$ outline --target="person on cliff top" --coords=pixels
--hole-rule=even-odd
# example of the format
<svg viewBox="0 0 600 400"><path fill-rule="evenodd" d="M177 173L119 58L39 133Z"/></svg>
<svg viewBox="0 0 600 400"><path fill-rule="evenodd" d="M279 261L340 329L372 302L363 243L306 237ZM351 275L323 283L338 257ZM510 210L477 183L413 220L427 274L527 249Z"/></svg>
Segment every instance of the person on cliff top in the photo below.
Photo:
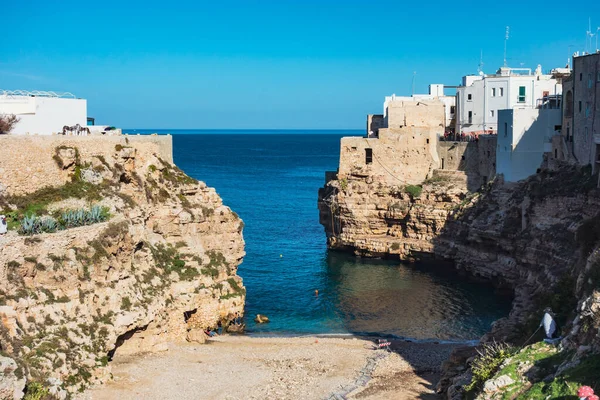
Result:
<svg viewBox="0 0 600 400"><path fill-rule="evenodd" d="M7 230L7 223L6 218L4 215L0 215L0 235L2 235L6 234Z"/></svg>
<svg viewBox="0 0 600 400"><path fill-rule="evenodd" d="M554 341L554 335L557 331L557 325L553 317L553 314L551 308L546 308L544 311L544 315L540 324L540 327L544 326L544 329L546 336L545 342L549 343Z"/></svg>

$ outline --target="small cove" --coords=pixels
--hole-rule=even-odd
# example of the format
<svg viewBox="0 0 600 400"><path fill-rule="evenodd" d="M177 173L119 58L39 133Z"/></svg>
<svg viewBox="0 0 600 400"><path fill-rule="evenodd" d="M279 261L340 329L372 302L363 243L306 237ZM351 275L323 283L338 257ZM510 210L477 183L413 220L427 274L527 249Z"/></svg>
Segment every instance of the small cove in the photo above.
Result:
<svg viewBox="0 0 600 400"><path fill-rule="evenodd" d="M422 340L454 340L461 341L477 339L488 330L492 321L507 315L510 308L510 299L495 295L490 286L467 282L437 264L403 264L396 261L363 259L327 250L324 231L318 221L317 192L324 182L324 171L337 169L339 157L339 141L342 136L363 135L361 131L297 131L284 133L253 131L159 131L159 133L173 133L174 161L185 172L215 188L225 203L238 213L245 223L244 235L247 254L238 272L247 288L246 312L249 333L255 335L350 334L404 337ZM255 324L251 319L257 312L269 316L272 322L262 325ZM157 132L139 130L127 133L146 133Z"/></svg>

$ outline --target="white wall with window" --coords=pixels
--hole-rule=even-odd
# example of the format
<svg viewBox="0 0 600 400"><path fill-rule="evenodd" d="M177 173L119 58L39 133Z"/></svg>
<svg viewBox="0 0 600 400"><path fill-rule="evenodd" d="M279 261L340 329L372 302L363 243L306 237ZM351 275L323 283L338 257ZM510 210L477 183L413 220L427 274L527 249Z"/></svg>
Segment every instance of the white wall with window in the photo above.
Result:
<svg viewBox="0 0 600 400"><path fill-rule="evenodd" d="M534 108L539 106L539 101L545 97L552 96L560 96L562 92L561 79L555 77L554 72L550 74L542 74L539 66L533 74L530 69L500 68L496 74L490 75L467 76L463 77L463 85L457 89L457 132L466 133L494 133L498 131L498 110L509 109L516 107L529 107Z"/></svg>
<svg viewBox="0 0 600 400"><path fill-rule="evenodd" d="M524 179L535 173L542 163L544 152L550 152L552 148L551 141L552 136L559 133L561 128L561 109L513 108L515 109L498 110L498 121L499 125L496 156L497 173L504 175L505 181L513 182Z"/></svg>

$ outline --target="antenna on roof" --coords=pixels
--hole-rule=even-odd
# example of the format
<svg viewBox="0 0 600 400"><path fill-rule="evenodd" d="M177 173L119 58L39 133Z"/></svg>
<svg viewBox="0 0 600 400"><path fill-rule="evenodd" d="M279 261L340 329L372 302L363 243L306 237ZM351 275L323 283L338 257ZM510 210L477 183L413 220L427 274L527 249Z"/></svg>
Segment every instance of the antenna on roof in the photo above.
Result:
<svg viewBox="0 0 600 400"><path fill-rule="evenodd" d="M480 61L478 65L478 75L483 75L483 64L484 66L483 59L483 54L481 49L480 51Z"/></svg>
<svg viewBox="0 0 600 400"><path fill-rule="evenodd" d="M414 98L415 90L415 81L417 72L415 71L413 72L412 87L412 95Z"/></svg>
<svg viewBox="0 0 600 400"><path fill-rule="evenodd" d="M505 36L504 47L504 67L507 67L507 42L509 38L509 26L506 26Z"/></svg>

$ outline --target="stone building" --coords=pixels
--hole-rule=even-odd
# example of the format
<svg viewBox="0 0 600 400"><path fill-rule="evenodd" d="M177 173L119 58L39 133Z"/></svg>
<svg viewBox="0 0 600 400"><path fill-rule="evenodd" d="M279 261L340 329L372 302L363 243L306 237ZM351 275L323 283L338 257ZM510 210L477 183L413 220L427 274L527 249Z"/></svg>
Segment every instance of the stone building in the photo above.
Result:
<svg viewBox="0 0 600 400"><path fill-rule="evenodd" d="M565 113L569 120L572 131L571 143L573 154L577 163L583 165L591 164L594 172L598 171L598 166L600 162L600 53L573 57L573 68L572 89L566 95Z"/></svg>

